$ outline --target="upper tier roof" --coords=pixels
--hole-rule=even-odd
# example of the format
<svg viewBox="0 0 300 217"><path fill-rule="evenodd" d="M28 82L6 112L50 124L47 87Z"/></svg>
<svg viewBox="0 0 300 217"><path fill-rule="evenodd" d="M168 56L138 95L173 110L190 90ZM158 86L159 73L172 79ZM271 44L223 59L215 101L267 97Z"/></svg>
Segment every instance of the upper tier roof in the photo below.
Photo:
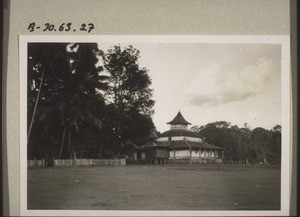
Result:
<svg viewBox="0 0 300 217"><path fill-rule="evenodd" d="M189 125L192 123L189 123L189 122L185 120L180 111L179 111L175 118L171 121L166 124L177 125Z"/></svg>

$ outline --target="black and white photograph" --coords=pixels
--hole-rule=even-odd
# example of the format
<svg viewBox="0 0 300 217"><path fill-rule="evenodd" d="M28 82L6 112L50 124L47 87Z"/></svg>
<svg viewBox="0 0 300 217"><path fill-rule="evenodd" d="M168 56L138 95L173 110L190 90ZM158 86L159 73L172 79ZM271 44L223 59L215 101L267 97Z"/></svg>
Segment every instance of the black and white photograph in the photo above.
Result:
<svg viewBox="0 0 300 217"><path fill-rule="evenodd" d="M21 133L21 209L24 215L48 214L53 215L118 215L122 214L133 215L198 215L245 215L278 215L286 213L289 208L290 156L290 74L289 37L282 36L36 36L20 36L20 85L21 115L20 125Z"/></svg>

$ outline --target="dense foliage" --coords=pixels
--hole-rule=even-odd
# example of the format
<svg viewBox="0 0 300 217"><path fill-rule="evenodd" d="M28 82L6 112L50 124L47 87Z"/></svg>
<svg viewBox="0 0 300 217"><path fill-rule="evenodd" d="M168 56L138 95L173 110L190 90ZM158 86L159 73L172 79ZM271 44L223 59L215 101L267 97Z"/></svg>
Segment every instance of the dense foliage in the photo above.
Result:
<svg viewBox="0 0 300 217"><path fill-rule="evenodd" d="M109 49L105 57L106 61L104 66L110 75L108 81L108 89L104 93L107 106L106 107L104 112L105 116L104 121L105 128L102 134L101 140L105 150L118 156L120 155L125 144L129 140L138 145L144 144L148 135L155 127L151 117L153 113L154 102L152 99L152 94L153 90L150 88L151 82L147 68L141 68L138 61L140 57L140 52L131 46L123 49L119 46L114 46L113 49Z"/></svg>
<svg viewBox="0 0 300 217"><path fill-rule="evenodd" d="M146 69L140 69L138 64L139 52L130 46L122 51L120 47L116 47L105 55L95 43L29 43L28 49L28 158L70 158L76 155L81 157L118 156L122 150L122 145L128 138L137 142L143 139L154 127L151 117L153 112L152 107L155 103L152 99L152 90L148 87L152 84ZM99 59L105 61L99 64Z"/></svg>
<svg viewBox="0 0 300 217"><path fill-rule="evenodd" d="M243 164L254 163L265 163L276 164L280 163L281 157L281 126L277 125L272 129L268 130L259 127L252 130L249 129L246 123L242 129L236 126L232 126L229 122L221 121L217 121L219 122L209 123L204 126L193 126L191 130L198 133L205 141L211 144L221 147L225 149L225 159L227 163L239 163Z"/></svg>

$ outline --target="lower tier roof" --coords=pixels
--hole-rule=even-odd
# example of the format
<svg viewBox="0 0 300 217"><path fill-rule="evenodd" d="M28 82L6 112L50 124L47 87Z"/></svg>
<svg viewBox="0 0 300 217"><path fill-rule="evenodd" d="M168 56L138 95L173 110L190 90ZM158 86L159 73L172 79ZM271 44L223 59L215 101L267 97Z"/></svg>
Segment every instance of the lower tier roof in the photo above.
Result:
<svg viewBox="0 0 300 217"><path fill-rule="evenodd" d="M182 140L178 140L180 141L159 141L149 142L144 145L140 146L136 148L137 150L152 149L170 149L168 150L179 149L183 150L186 149L210 149L219 150L223 149L223 148L213 145L207 143L203 141L202 142L190 141Z"/></svg>

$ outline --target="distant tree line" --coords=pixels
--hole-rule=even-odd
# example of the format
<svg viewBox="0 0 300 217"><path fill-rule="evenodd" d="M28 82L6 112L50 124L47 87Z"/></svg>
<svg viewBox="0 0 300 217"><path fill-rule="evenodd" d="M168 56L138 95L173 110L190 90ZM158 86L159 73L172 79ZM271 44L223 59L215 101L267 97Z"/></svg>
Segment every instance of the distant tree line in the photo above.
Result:
<svg viewBox="0 0 300 217"><path fill-rule="evenodd" d="M209 123L203 126L192 126L191 130L197 133L208 143L221 147L225 149L225 162L229 163L244 164L249 164L247 163L255 164L259 163L268 164L280 164L281 160L281 126L279 125L274 126L271 130L269 130L259 127L255 128L252 130L248 128L247 124L243 125L245 126L241 128L235 125L231 125L229 122L223 121L216 121L218 122Z"/></svg>
<svg viewBox="0 0 300 217"><path fill-rule="evenodd" d="M123 147L128 138L137 144L143 144L149 133L155 129L152 119L154 101L152 97L151 81L146 68L141 68L138 61L140 57L139 51L131 46L124 48L115 45L105 53L94 43L28 43L28 53L27 108L28 136L28 158L60 158L85 157L96 158L117 157L122 154Z"/></svg>

